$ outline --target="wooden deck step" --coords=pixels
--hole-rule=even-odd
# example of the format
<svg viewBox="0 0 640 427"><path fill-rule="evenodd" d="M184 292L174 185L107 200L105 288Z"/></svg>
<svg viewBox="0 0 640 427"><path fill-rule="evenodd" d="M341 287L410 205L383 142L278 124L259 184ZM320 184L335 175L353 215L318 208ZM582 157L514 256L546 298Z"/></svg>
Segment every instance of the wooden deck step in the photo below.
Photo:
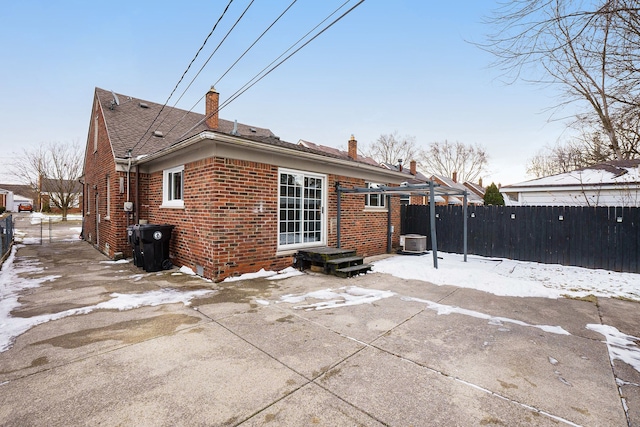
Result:
<svg viewBox="0 0 640 427"><path fill-rule="evenodd" d="M355 262L359 261L363 261L363 257L357 256L354 256L350 257L341 258L326 260L327 264L338 264L336 265L342 264Z"/></svg>
<svg viewBox="0 0 640 427"><path fill-rule="evenodd" d="M363 257L357 255L356 250L326 247L316 247L318 248L299 250L295 257L295 266L301 270L309 269L316 272L322 272L326 274L332 274L342 277L350 277L357 274L365 273L371 269L371 265L363 265L364 261Z"/></svg>
<svg viewBox="0 0 640 427"><path fill-rule="evenodd" d="M350 277L358 274L365 273L371 270L372 265L368 264L358 264L360 265L349 266L351 267L340 268L335 270L335 275L342 277Z"/></svg>

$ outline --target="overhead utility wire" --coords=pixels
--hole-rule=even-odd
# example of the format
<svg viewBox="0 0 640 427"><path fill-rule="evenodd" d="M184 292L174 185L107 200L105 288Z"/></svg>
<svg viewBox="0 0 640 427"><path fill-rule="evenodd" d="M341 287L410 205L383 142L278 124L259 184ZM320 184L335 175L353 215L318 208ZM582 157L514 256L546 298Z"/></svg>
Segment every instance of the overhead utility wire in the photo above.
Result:
<svg viewBox="0 0 640 427"><path fill-rule="evenodd" d="M138 141L129 151L133 151L136 147L142 140L145 134L149 131L160 115L173 95L175 91L184 78L191 66L194 62L219 24L227 12L230 6L234 0L229 0L229 2L209 33L200 47L182 75L169 96L164 104L158 113L145 132L143 133Z"/></svg>
<svg viewBox="0 0 640 427"><path fill-rule="evenodd" d="M213 85L215 87L230 70L234 68L237 64L257 43L284 15L298 0L294 0L262 33L236 60L223 74ZM202 101L206 94L201 96L191 108L171 127L167 133L170 133L179 123L183 121L190 112L197 106L200 101ZM285 54L281 54L276 60L283 56ZM310 33L308 33L302 38L306 37ZM193 83L194 78L189 86ZM329 18L325 18L324 22ZM347 0L346 4L347 3L351 0ZM275 60L270 64L269 65L273 64ZM334 11L332 14L336 13ZM287 51L291 49L290 47ZM314 29L318 27L316 26ZM298 41L296 44L300 42Z"/></svg>
<svg viewBox="0 0 640 427"><path fill-rule="evenodd" d="M284 53L270 64L247 83L239 89L230 97L226 100L223 103L219 108L207 115L201 120L180 136L176 141L177 142L186 135L209 118L218 113L222 109L227 106L245 92L277 68L316 38L355 9L366 0L360 0L360 1L336 19L293 52L261 76L260 76L271 64L284 55ZM291 46L294 46L307 36L306 35ZM329 17L325 18L324 22L336 12L334 11ZM340 6L338 9L342 8L344 6ZM289 51L290 47L285 53Z"/></svg>
<svg viewBox="0 0 640 427"><path fill-rule="evenodd" d="M231 28L230 28L214 50L204 63L177 100L176 101L171 109L173 110L177 104L182 98L212 58L226 40L231 33L242 19L254 2L256 0L251 0L250 2L236 21ZM168 134L172 131L175 126L182 121L182 117L167 133ZM144 144L140 147L144 147L149 140L150 140L152 136L148 134L147 139ZM159 127L166 120L167 116L165 117L158 126Z"/></svg>

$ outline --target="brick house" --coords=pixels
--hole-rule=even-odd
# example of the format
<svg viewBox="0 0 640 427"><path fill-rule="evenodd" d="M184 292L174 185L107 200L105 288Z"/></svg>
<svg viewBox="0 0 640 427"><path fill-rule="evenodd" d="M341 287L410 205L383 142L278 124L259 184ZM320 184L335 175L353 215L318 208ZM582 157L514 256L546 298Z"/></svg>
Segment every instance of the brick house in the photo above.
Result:
<svg viewBox="0 0 640 427"><path fill-rule="evenodd" d="M88 134L82 183L83 187L84 238L110 257L131 255L126 232L127 225L142 222L175 225L170 246L170 261L177 266L188 266L202 276L216 280L264 268L274 270L290 266L297 251L305 248L337 245L337 187L362 188L379 184L395 186L407 180L407 174L358 160L356 139L351 137L347 157L283 141L268 130L218 118L219 95L213 88L206 94L206 115L176 109L96 88ZM357 250L363 256L385 253L387 249L387 227L389 209L395 230L391 238L395 247L399 240L400 203L394 197L388 207L386 198L379 194L343 195L341 202L341 247Z"/></svg>

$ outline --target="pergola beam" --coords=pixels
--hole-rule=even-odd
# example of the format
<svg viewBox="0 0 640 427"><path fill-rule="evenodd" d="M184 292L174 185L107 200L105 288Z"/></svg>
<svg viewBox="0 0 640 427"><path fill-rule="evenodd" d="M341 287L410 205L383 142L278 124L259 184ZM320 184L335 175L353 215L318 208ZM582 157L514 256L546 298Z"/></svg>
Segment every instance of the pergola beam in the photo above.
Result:
<svg viewBox="0 0 640 427"><path fill-rule="evenodd" d="M397 187L381 186L377 188L348 188L340 187L339 182L336 182L337 202L337 247L341 248L341 202L342 194L380 194L386 196L387 204L387 253L391 252L392 225L391 210L391 195L412 195L429 196L431 241L432 245L433 261L434 268L438 269L437 245L435 207L435 196L454 196L459 195L463 196L463 233L464 261L467 262L467 213L468 191L447 188L443 188L439 185L430 180L427 184L407 184Z"/></svg>

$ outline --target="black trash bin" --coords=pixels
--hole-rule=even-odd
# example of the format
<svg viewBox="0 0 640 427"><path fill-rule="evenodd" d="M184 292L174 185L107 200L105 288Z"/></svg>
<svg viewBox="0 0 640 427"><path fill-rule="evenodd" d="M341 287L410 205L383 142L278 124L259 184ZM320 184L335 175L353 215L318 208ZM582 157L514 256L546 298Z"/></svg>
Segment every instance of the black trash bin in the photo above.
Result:
<svg viewBox="0 0 640 427"><path fill-rule="evenodd" d="M142 249L143 267L146 272L155 272L171 268L172 265L169 259L169 247L173 225L166 225L147 224L139 226L140 245Z"/></svg>
<svg viewBox="0 0 640 427"><path fill-rule="evenodd" d="M133 261L134 265L138 267L143 267L144 265L141 243L140 241L139 228L140 227L138 224L135 224L127 226L127 232L128 240L130 244L132 249Z"/></svg>

